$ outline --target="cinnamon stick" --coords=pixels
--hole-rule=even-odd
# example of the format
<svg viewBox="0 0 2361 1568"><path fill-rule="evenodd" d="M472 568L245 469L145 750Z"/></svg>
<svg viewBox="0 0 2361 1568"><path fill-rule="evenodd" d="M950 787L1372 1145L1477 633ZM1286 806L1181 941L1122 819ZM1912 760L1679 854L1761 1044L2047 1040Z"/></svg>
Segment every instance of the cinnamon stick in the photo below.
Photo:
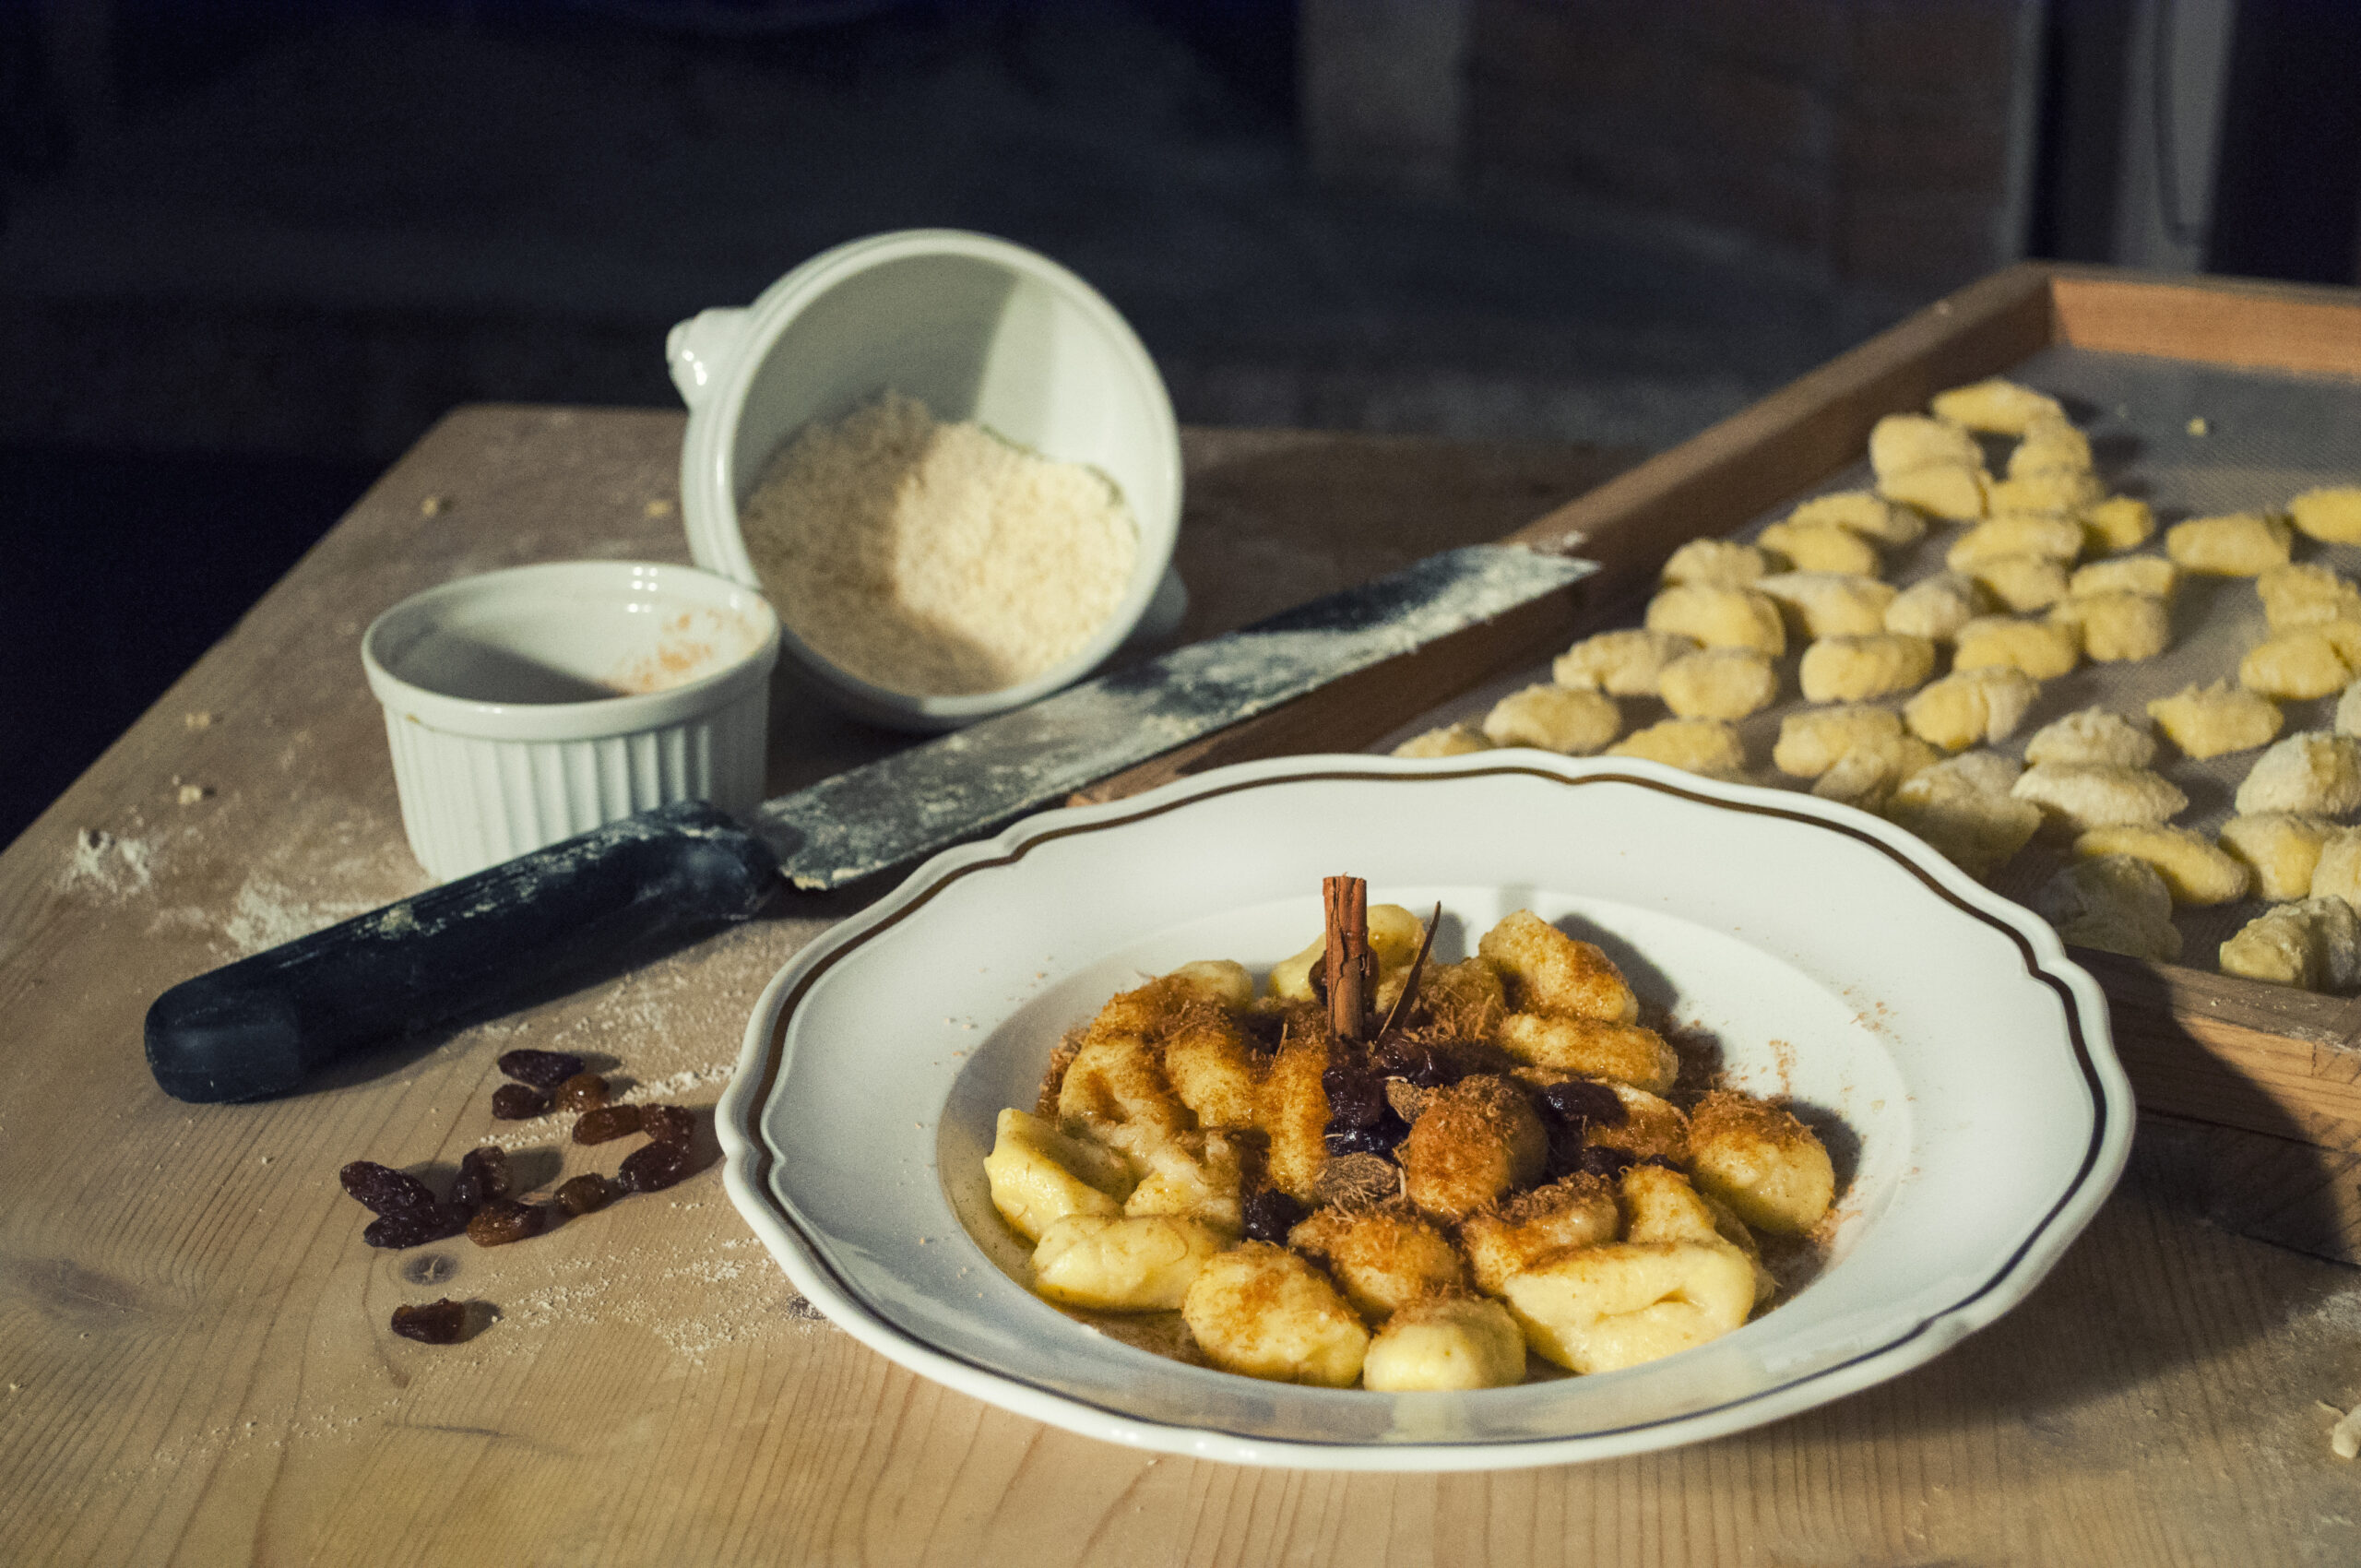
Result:
<svg viewBox="0 0 2361 1568"><path fill-rule="evenodd" d="M1376 978L1376 962L1368 942L1366 880L1355 877L1336 876L1323 878L1324 945L1323 972L1332 1033L1338 1039L1357 1041L1368 1039L1368 1004Z"/></svg>

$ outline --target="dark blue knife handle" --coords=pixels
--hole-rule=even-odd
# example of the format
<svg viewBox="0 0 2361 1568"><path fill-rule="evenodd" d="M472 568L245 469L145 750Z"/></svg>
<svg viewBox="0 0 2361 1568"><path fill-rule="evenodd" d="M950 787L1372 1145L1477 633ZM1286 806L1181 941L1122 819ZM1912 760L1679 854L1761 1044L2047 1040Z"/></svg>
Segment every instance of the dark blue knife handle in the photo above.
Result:
<svg viewBox="0 0 2361 1568"><path fill-rule="evenodd" d="M502 1002L567 978L598 974L619 958L644 959L757 913L781 885L777 861L768 847L709 803L691 802L649 811L460 879L187 980L160 995L147 1014L145 1038L149 1066L165 1093L191 1102L242 1101L291 1091L333 1063L423 1030L492 1016Z"/></svg>

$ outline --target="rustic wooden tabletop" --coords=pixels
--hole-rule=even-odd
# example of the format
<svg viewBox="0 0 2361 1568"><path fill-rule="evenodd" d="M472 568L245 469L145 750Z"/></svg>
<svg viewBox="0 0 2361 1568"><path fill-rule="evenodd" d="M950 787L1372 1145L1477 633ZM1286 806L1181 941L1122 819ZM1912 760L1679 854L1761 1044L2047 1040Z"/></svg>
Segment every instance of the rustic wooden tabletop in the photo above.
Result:
<svg viewBox="0 0 2361 1568"><path fill-rule="evenodd" d="M2207 1228L2161 1158L2145 1157L2053 1277L2009 1318L1929 1365L1866 1393L1738 1438L1616 1463L1489 1474L1398 1475L1246 1470L1133 1453L1038 1425L929 1384L856 1345L801 1302L723 1198L708 1127L700 1174L512 1248L373 1252L335 1173L350 1158L439 1169L493 1139L537 1186L617 1159L489 1116L494 1055L520 1044L582 1052L646 1099L711 1107L760 987L846 904L813 904L512 1017L376 1057L313 1092L251 1107L184 1107L154 1088L138 1047L148 1001L179 979L420 888L355 645L372 615L419 587L498 565L580 555L683 559L675 479L681 417L653 412L482 407L442 424L0 860L0 1558L8 1562L1081 1562L2259 1563L2361 1562L2361 1473L2330 1455L2331 1405L2361 1401L2361 1275ZM1188 435L1191 505L1180 560L1200 636L1457 543L1498 536L1610 473L1629 454L1209 430ZM770 784L788 789L892 744L780 690ZM392 1307L445 1294L492 1303L498 1319L463 1347L421 1347L389 1334Z"/></svg>

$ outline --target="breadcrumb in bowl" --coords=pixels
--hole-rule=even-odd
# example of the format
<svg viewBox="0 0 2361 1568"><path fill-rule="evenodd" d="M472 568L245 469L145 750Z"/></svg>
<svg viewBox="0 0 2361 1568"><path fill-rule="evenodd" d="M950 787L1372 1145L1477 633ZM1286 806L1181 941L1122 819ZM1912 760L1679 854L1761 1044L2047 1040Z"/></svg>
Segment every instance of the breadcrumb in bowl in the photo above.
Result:
<svg viewBox="0 0 2361 1568"><path fill-rule="evenodd" d="M806 1297L863 1343L937 1381L1025 1415L1113 1442L1250 1465L1421 1470L1532 1466L1627 1454L1726 1433L1818 1405L1918 1364L2022 1299L2097 1207L2128 1148L2129 1100L2096 989L2038 919L1979 887L1898 828L1807 796L1714 781L1635 759L1567 760L1525 750L1426 762L1365 757L1297 758L1218 770L1125 802L1040 814L991 841L953 850L796 956L764 996L721 1117L732 1197ZM1115 997L1200 958L1237 957L1260 978L1319 932L1318 878L1346 870L1369 878L1370 901L1443 910L1434 958L1455 966L1515 909L1598 950L1626 977L1644 1028L1718 1058L1720 1085L1773 1099L1826 1141L1836 1203L1794 1259L1767 1245L1773 1302L1740 1327L1649 1364L1434 1396L1261 1382L1152 1354L1044 1303L1023 1284L1026 1250L993 1209L981 1169L1001 1109L1030 1104L1059 1039ZM1741 1249L1698 1235L1637 1241L1618 1280L1679 1276L1743 1313L1763 1287ZM1616 1365L1631 1348L1600 1340L1559 1293L1535 1301L1572 1360ZM1452 1345L1484 1345L1482 1324L1443 1314L1426 1327ZM1579 1230L1584 1200L1568 1193L1559 1220ZM1335 1365L1355 1348L1336 1320Z"/></svg>

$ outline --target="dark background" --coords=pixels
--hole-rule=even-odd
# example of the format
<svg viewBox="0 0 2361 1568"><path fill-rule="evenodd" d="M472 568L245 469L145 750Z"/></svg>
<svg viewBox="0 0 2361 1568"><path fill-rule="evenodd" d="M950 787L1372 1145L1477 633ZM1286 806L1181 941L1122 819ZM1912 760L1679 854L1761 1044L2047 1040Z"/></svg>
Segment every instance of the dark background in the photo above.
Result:
<svg viewBox="0 0 2361 1568"><path fill-rule="evenodd" d="M1947 289L2025 254L2155 263L2129 224L2158 126L2138 119L2167 0L549 0L532 5L188 4L186 0L18 0L0 19L0 504L12 566L0 602L0 838L12 837L256 599L402 449L453 404L482 398L670 405L663 330L701 307L744 303L805 255L855 235L914 224L979 228L1044 250L1097 284L1142 332L1187 420L1668 446ZM2361 6L2318 0L2235 0L2213 42L2172 41L2223 93L2218 113L2194 116L2213 171L2176 205L2179 265L2340 283L2355 280L2361 165ZM2170 160L2190 158L2188 113L2161 117Z"/></svg>

